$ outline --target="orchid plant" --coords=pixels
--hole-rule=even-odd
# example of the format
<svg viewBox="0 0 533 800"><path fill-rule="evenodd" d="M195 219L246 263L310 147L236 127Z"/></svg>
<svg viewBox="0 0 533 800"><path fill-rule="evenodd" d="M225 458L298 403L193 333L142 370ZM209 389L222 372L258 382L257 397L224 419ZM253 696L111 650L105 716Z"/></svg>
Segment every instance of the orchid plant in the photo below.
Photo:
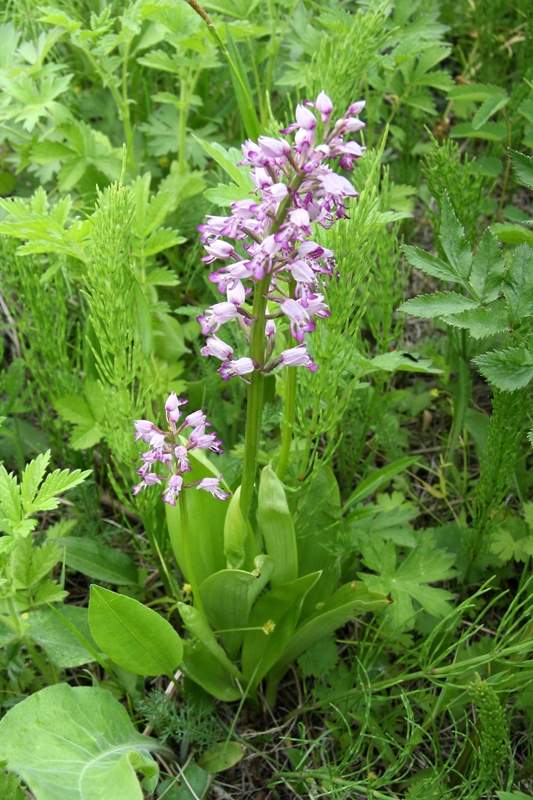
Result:
<svg viewBox="0 0 533 800"><path fill-rule="evenodd" d="M186 582L187 601L177 605L190 637L180 647L180 670L217 697L228 701L254 695L263 677L268 676L266 702L274 704L279 681L296 657L361 611L386 605L389 599L354 580L339 588L340 564L323 547L320 513L309 513L304 536L294 524L282 482L289 462L295 404L297 367L318 370L306 337L329 312L327 304L328 282L335 273L334 253L313 239L312 225L328 228L347 215L346 201L357 196L351 182L333 170L334 165L350 170L365 148L346 137L365 127L359 118L365 102L355 103L333 123L333 103L323 91L314 102L306 102L296 108L296 121L282 131L282 140L260 135L257 142L245 141L239 166L250 167L255 190L252 197L233 202L230 216L210 216L199 228L207 254L204 263L225 262L209 276L225 299L213 305L197 318L207 338L201 355L219 359L221 380L240 379L249 384L242 481L230 500L222 479L204 452L221 453L221 443L200 410L181 418L184 401L171 392L165 404L166 431L147 420L135 421L135 440L149 445L141 455L140 482L133 487L134 496L156 485L163 486L162 499L166 505L168 529L174 555ZM256 482L265 377L278 368L286 369L281 450L276 471L267 465ZM316 511L340 520L340 497L333 473L324 466L315 483ZM223 325L232 322L240 326L242 347L238 352L218 335ZM287 319L292 341L284 350L276 346L276 321ZM257 487L256 520L249 514ZM105 646L96 627L92 635L106 653ZM120 653L113 652L113 660L120 665Z"/></svg>

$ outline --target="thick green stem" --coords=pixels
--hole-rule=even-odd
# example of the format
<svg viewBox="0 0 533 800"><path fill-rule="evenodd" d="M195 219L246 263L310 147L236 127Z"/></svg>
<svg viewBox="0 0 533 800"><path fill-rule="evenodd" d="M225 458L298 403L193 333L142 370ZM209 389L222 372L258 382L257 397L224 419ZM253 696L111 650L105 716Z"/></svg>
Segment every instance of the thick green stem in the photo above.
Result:
<svg viewBox="0 0 533 800"><path fill-rule="evenodd" d="M192 590L194 605L200 612L204 613L198 585L193 567L191 551L190 531L188 517L187 502L185 492L181 491L179 495L179 501L181 529L187 574L186 576Z"/></svg>
<svg viewBox="0 0 533 800"><path fill-rule="evenodd" d="M240 500L240 507L245 520L248 517L253 496L260 440L264 390L264 377L259 369L254 371L251 375L251 381L248 391L244 458ZM254 320L252 324L251 341L251 358L257 362L262 369L264 365L264 340L266 300L263 296L268 289L269 276L265 276L255 289L253 313Z"/></svg>
<svg viewBox="0 0 533 800"><path fill-rule="evenodd" d="M277 477L281 480L283 480L288 464L292 439L292 432L295 416L297 367L285 367L286 374L285 395L284 421L281 429L282 439L281 451L277 469Z"/></svg>

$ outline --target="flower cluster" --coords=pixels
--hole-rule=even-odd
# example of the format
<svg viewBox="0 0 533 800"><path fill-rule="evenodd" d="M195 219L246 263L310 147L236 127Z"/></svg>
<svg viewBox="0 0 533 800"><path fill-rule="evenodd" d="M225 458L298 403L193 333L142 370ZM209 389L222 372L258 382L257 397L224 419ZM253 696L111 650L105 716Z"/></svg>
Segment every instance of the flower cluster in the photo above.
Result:
<svg viewBox="0 0 533 800"><path fill-rule="evenodd" d="M226 265L211 273L210 279L226 299L215 304L198 318L207 340L201 351L203 355L214 356L223 362L218 371L224 380L250 373L257 369L268 372L279 364L317 369L307 350L304 336L316 327L315 319L330 316L324 297L325 279L332 274L334 267L333 252L311 240L311 222L328 228L338 219L346 216L345 200L358 195L351 183L327 165L333 162L350 171L365 149L354 141L345 141L346 136L360 131L365 125L357 118L364 107L364 101L352 104L341 118L332 123L333 103L322 91L316 100L296 107L296 121L280 132L285 135L294 133L294 142L260 135L257 143L248 140L242 145L243 159L238 165L252 166L251 176L255 185L255 196L232 203L230 217L210 216L199 228L208 255L202 260L209 264L217 260L225 261ZM265 301L266 343L262 365L248 357L235 358L232 347L216 335L223 324L236 319L247 338L256 319L244 304L254 286ZM276 328L274 319L287 316L296 345L284 351L279 358L268 363L273 351Z"/></svg>
<svg viewBox="0 0 533 800"><path fill-rule="evenodd" d="M148 487L157 484L168 484L163 492L163 501L174 506L181 490L192 487L208 491L216 498L226 500L230 495L222 490L220 485L222 476L215 478L207 478L191 483L184 483L184 473L191 471L189 452L195 449L207 449L219 454L223 452L220 448L221 443L215 432L206 432L206 427L210 427L203 412L197 411L185 417L182 423L178 426L181 415L180 407L188 402L180 399L172 392L167 399L165 406L168 429L166 433L148 420L138 420L134 422L135 430L135 442L142 440L150 445L150 450L140 454L143 464L136 470L142 481L133 487L133 494L137 495ZM157 463L165 464L170 472L169 478L152 471ZM187 427L192 427L187 443L183 446L178 436Z"/></svg>

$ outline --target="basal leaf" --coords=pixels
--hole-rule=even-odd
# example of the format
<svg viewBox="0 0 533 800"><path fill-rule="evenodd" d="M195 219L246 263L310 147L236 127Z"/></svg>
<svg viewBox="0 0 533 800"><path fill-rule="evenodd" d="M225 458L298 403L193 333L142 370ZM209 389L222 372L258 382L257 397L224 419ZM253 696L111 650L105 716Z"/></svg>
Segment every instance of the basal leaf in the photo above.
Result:
<svg viewBox="0 0 533 800"><path fill-rule="evenodd" d="M237 667L232 663L216 640L215 636L205 616L197 609L184 603L178 603L178 610L186 627L193 637L199 639L205 647L230 674L239 680L243 677Z"/></svg>
<svg viewBox="0 0 533 800"><path fill-rule="evenodd" d="M446 316L466 310L477 308L478 304L473 300L454 292L435 292L437 293L426 295L422 295L407 301L400 306L398 310L403 311L417 317L426 318L432 318Z"/></svg>
<svg viewBox="0 0 533 800"><path fill-rule="evenodd" d="M33 694L12 708L0 722L0 758L8 761L9 768L22 777L37 800L95 800L100 797L116 800L142 800L143 794L136 773L144 775L142 783L148 793L154 792L158 777L158 766L149 753L158 747L156 741L137 733L125 708L106 690L93 687L72 687L66 684L56 684Z"/></svg>
<svg viewBox="0 0 533 800"><path fill-rule="evenodd" d="M66 547L65 560L68 567L97 580L116 585L130 585L139 583L137 569L133 560L129 555L115 548L109 547L89 538L72 536L63 541Z"/></svg>
<svg viewBox="0 0 533 800"><path fill-rule="evenodd" d="M217 743L204 752L198 761L199 767L211 774L215 774L221 771L228 769L238 762L243 758L245 751L244 746L236 742L235 741Z"/></svg>
<svg viewBox="0 0 533 800"><path fill-rule="evenodd" d="M48 657L55 665L61 669L71 668L85 664L94 660L93 656L80 642L51 607L45 607L34 611L30 611L26 620L31 626L26 634L44 649ZM88 610L82 607L67 605L61 605L61 613L82 635L95 648L95 644L90 633L88 619Z"/></svg>
<svg viewBox="0 0 533 800"><path fill-rule="evenodd" d="M273 587L295 580L298 574L298 554L293 522L288 506L283 485L269 465L262 470L259 487L258 498L257 518L263 535L267 554L273 558L275 566L271 581Z"/></svg>
<svg viewBox="0 0 533 800"><path fill-rule="evenodd" d="M100 649L119 666L136 674L154 676L164 674L170 676L183 658L183 645L179 636L169 623L156 612L132 598L92 585L89 606L89 623L92 636Z"/></svg>

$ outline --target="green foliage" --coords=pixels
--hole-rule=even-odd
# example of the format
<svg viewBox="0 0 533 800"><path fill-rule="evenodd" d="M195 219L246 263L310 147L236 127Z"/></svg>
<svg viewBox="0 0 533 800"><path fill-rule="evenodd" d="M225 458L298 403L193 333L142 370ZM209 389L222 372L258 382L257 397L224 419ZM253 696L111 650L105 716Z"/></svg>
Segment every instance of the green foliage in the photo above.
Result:
<svg viewBox="0 0 533 800"><path fill-rule="evenodd" d="M136 732L125 710L111 694L103 689L87 687L71 687L66 684L60 684L43 690L28 698L11 710L0 722L2 758L8 759L9 769L19 774L26 782L38 800L57 800L58 795L66 800L80 798L86 800L104 792L116 799L141 800L143 794L136 773L143 774L142 785L149 792L156 788L158 777L158 766L150 754L157 746L154 741ZM54 764L53 774L49 769L50 762ZM83 747L78 746L81 739Z"/></svg>
<svg viewBox="0 0 533 800"><path fill-rule="evenodd" d="M481 681L480 676L476 673L475 679L470 686L471 695L479 718L479 733L481 749L481 770L485 778L489 780L497 777L499 772L508 758L509 747L508 730L505 711L502 707L497 694L492 686L486 681Z"/></svg>

